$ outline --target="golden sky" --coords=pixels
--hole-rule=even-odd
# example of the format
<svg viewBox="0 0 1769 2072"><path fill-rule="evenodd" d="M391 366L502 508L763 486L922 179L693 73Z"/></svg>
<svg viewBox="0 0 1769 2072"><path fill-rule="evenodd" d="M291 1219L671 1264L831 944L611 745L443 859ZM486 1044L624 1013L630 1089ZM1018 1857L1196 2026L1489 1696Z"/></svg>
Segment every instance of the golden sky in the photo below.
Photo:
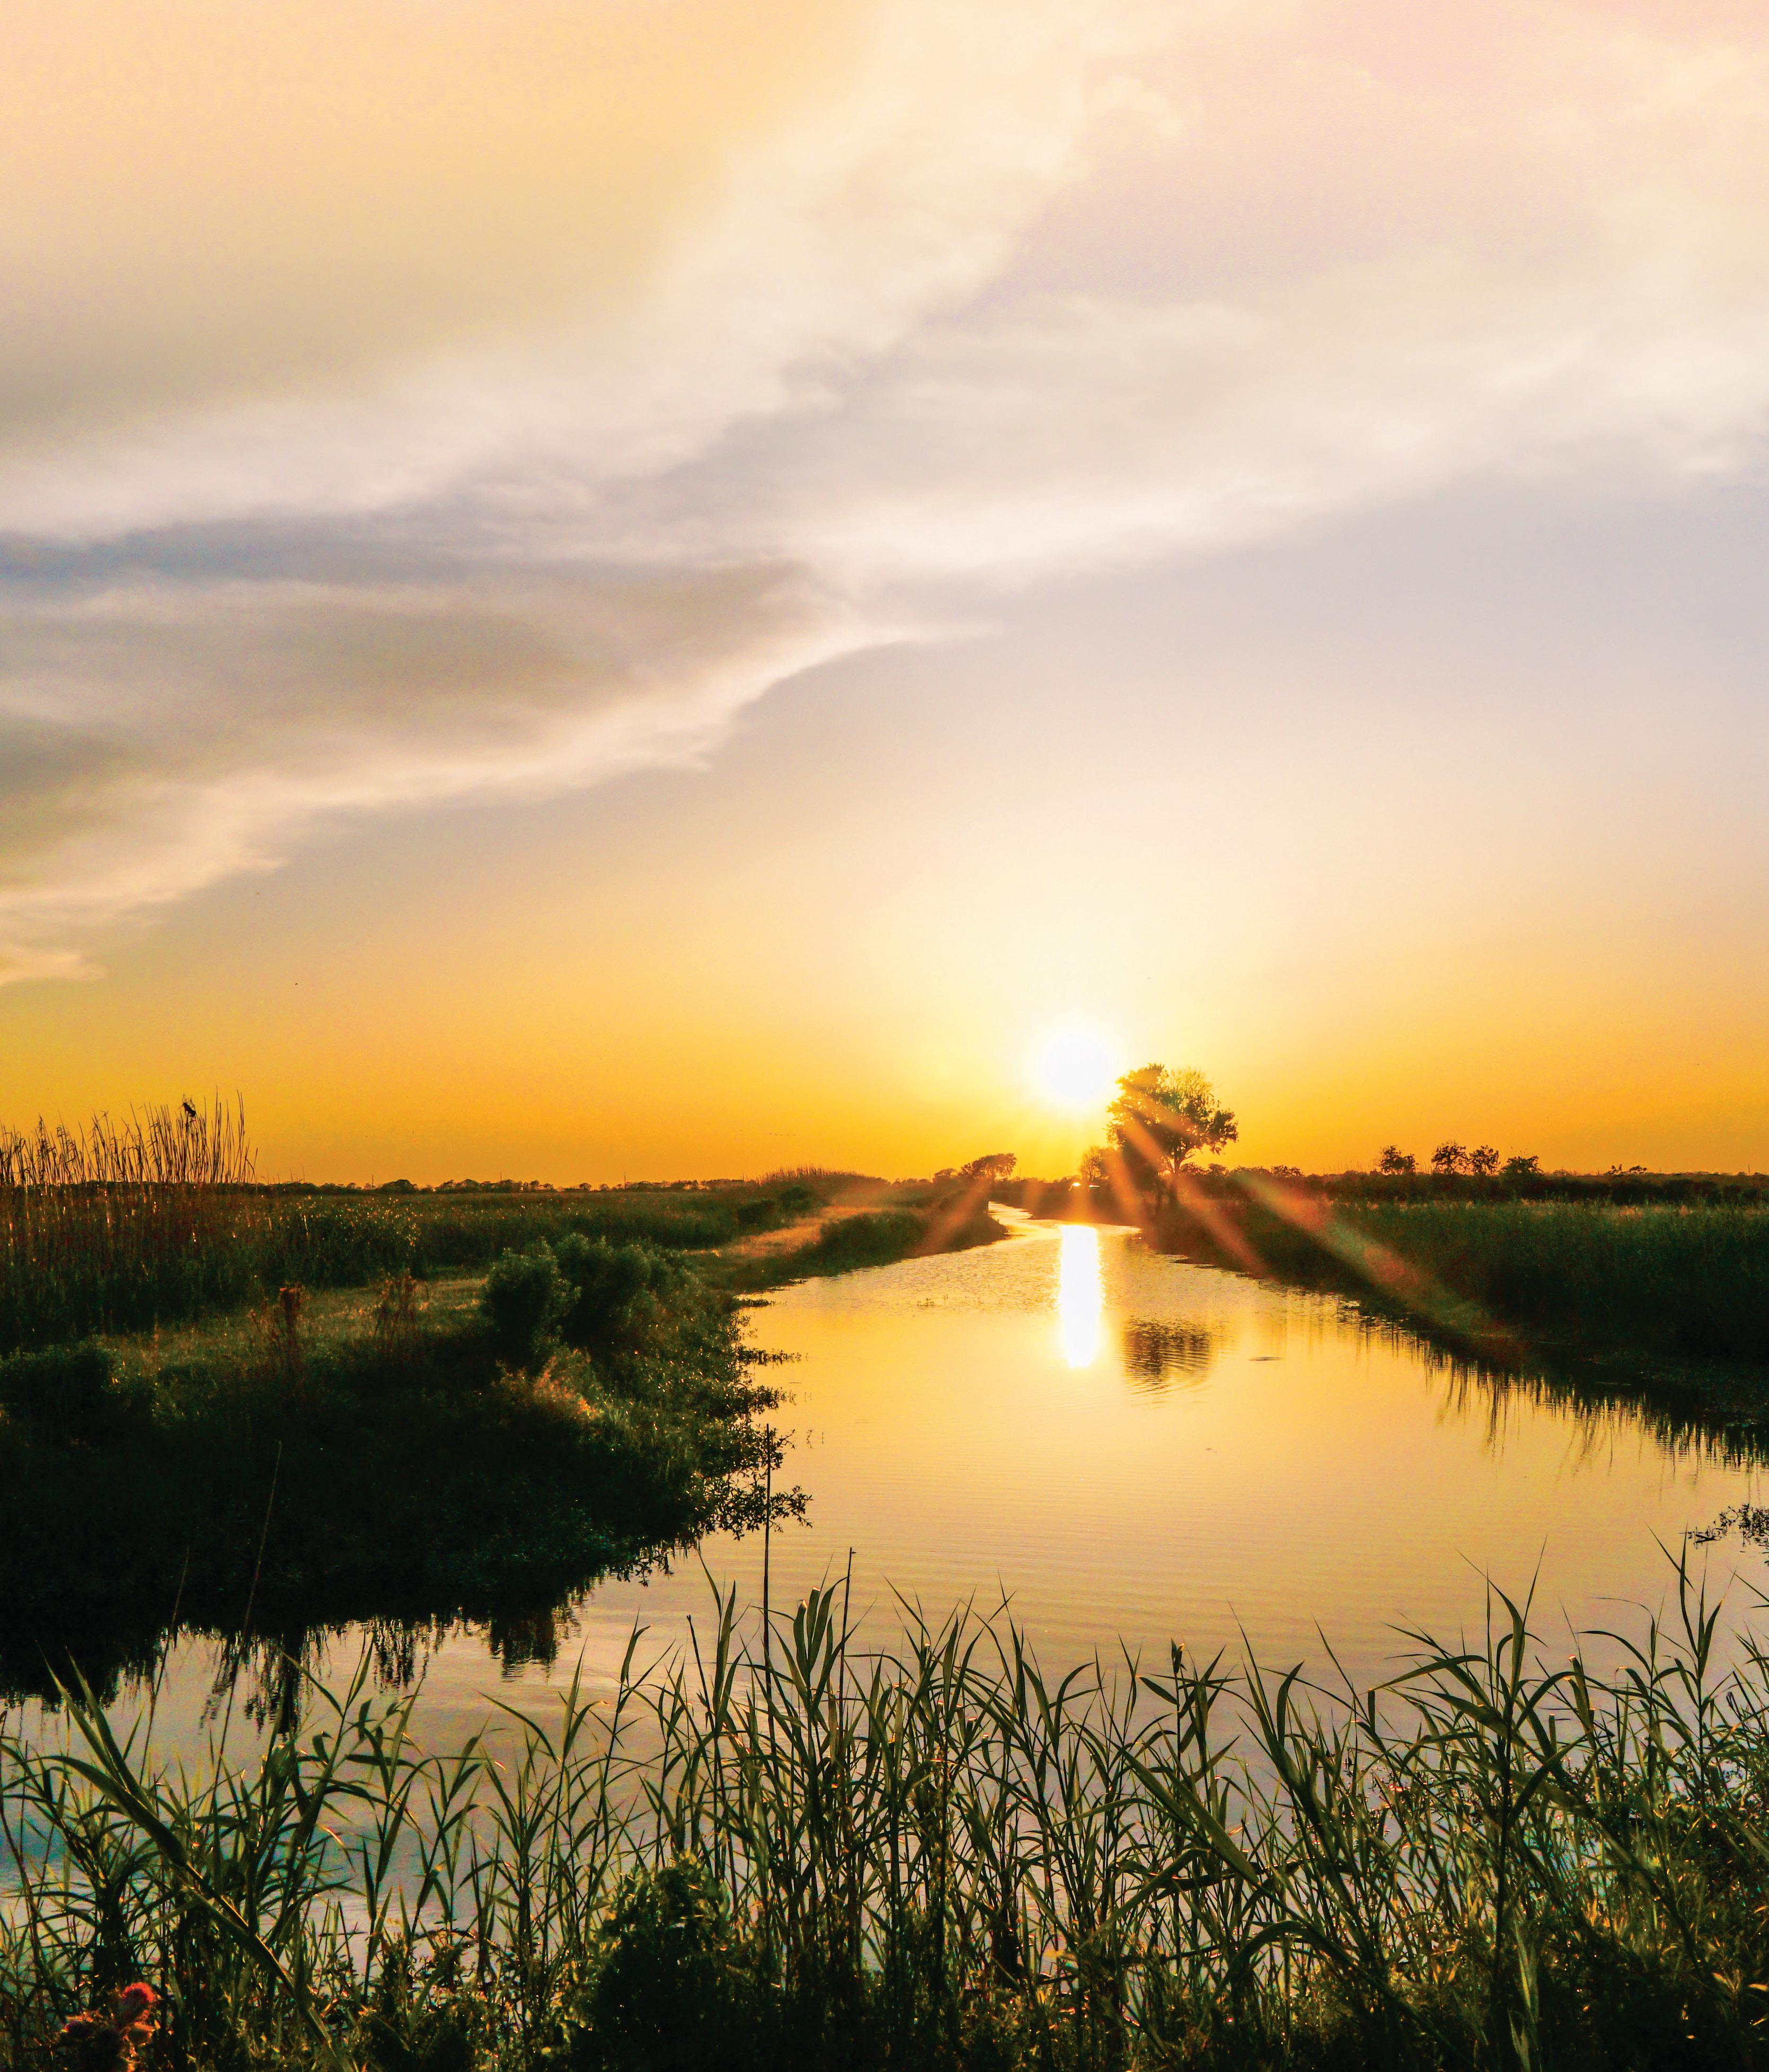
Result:
<svg viewBox="0 0 1769 2072"><path fill-rule="evenodd" d="M1769 422L1769 26L1757 4L1160 0L0 0L0 1120L238 1087L272 1170L339 1177L730 1174L808 1161L918 1171L1003 1145L1061 1170L1089 1133L1039 1081L1041 1047L1080 1031L1117 1063L1198 1063L1241 1114L1244 1157L1336 1166L1451 1134L1575 1166L1769 1166L1763 433Z"/></svg>

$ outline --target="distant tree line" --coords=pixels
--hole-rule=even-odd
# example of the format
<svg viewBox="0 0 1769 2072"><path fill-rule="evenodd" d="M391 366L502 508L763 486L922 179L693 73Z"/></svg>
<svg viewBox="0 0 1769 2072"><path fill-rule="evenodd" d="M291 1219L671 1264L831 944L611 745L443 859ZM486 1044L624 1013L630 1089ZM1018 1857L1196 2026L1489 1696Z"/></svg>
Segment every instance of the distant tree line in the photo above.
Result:
<svg viewBox="0 0 1769 2072"><path fill-rule="evenodd" d="M1489 1178L1496 1174L1509 1179L1524 1179L1541 1174L1539 1155L1513 1154L1501 1163L1499 1151L1489 1143L1469 1148L1452 1139L1440 1143L1430 1155L1430 1169L1443 1178L1464 1174ZM1391 1143L1382 1148L1375 1170L1393 1178L1411 1174L1419 1170L1415 1156Z"/></svg>

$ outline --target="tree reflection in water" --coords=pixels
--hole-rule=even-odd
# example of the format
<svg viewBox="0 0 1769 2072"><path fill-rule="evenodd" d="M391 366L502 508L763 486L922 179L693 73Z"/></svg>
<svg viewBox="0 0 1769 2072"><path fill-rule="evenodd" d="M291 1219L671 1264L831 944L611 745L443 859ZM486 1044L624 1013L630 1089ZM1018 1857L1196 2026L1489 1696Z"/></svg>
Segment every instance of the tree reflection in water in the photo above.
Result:
<svg viewBox="0 0 1769 2072"><path fill-rule="evenodd" d="M451 1636L469 1634L480 1638L507 1680L532 1665L550 1668L576 1628L570 1614L575 1597L563 1602L511 1605L484 1618L381 1617L347 1624L298 1627L283 1632L209 1636L215 1648L211 1689L201 1716L207 1725L222 1719L231 1707L257 1728L272 1733L289 1732L299 1715L305 1684L325 1679L335 1642L365 1659L373 1688L392 1692L411 1691L422 1683L432 1657ZM171 1647L180 1636L167 1634L161 1646Z"/></svg>
<svg viewBox="0 0 1769 2072"><path fill-rule="evenodd" d="M1140 1386L1160 1388L1177 1379L1195 1382L1202 1379L1215 1362L1223 1342L1219 1333L1192 1323L1145 1318L1129 1318L1125 1322L1122 1332L1123 1362L1127 1376Z"/></svg>

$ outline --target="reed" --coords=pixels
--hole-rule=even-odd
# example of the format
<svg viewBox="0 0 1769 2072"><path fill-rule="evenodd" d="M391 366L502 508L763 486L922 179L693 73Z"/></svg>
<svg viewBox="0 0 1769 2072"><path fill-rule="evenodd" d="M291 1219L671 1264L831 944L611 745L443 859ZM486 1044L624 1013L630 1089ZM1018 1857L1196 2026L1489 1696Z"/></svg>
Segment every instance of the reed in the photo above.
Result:
<svg viewBox="0 0 1769 2072"><path fill-rule="evenodd" d="M0 1806L12 1884L0 1926L0 2026L24 2063L69 2013L138 1977L167 1996L166 2064L570 2067L1315 2067L1757 2066L1768 2061L1769 1657L1747 1640L1736 1670L1718 1666L1718 1612L1683 1564L1669 1620L1644 1622L1605 1675L1583 1654L1544 1663L1522 1605L1494 1592L1485 1632L1468 1646L1417 1637L1382 1687L1366 1692L1188 1658L1047 1675L1007 1618L911 1619L900 1646L864 1653L847 1622L845 1585L813 1592L761 1645L728 1596L684 1654L648 1667L636 1632L615 1690L594 1702L574 1684L546 1717L506 1712L501 1728L446 1756L414 1745L411 1700L308 1687L306 1717L247 1762L216 1753L203 1774L154 1768L81 1692L68 1694L66 1753L0 1738Z"/></svg>
<svg viewBox="0 0 1769 2072"><path fill-rule="evenodd" d="M178 1324L241 1306L285 1285L321 1288L369 1286L387 1276L483 1268L503 1252L578 1234L687 1250L728 1243L755 1210L747 1199L515 1195L359 1196L290 1193L258 1186L242 1107L216 1103L138 1111L121 1123L102 1114L78 1131L39 1121L32 1133L0 1130L0 1351ZM785 1217L771 1200L760 1221Z"/></svg>
<svg viewBox="0 0 1769 2072"><path fill-rule="evenodd" d="M255 1285L252 1260L269 1223L266 1204L251 1189L254 1166L242 1106L216 1100L134 1111L121 1120L101 1113L80 1130L39 1120L31 1133L0 1128L0 1350L83 1336L93 1330L120 1330L243 1302Z"/></svg>
<svg viewBox="0 0 1769 2072"><path fill-rule="evenodd" d="M1769 1209L1761 1206L1639 1207L1502 1201L1335 1204L1308 1188L1248 1174L1220 1190L1195 1190L1162 1216L1155 1236L1165 1249L1308 1285L1338 1288L1457 1337L1527 1352L1560 1348L1681 1359L1760 1361L1769 1358Z"/></svg>

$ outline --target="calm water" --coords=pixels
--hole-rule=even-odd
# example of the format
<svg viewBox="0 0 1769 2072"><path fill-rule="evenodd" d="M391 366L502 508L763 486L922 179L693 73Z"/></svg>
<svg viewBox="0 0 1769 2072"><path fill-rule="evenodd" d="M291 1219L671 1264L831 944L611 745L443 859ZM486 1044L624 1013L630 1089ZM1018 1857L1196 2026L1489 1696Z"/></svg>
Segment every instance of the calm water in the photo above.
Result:
<svg viewBox="0 0 1769 2072"><path fill-rule="evenodd" d="M1545 1635L1616 1620L1620 1606L1664 1599L1669 1548L1732 1504L1759 1498L1759 1471L1728 1462L1701 1441L1663 1441L1631 1408L1576 1412L1520 1384L1504 1389L1456 1373L1417 1342L1371 1326L1334 1302L1150 1254L1131 1232L1017 1222L1010 1242L781 1290L754 1314L755 1342L788 1354L789 1476L809 1494L808 1521L773 1535L771 1588L776 1608L852 1564L854 1603L880 1641L901 1622L898 1592L938 1615L966 1597L990 1607L1006 1596L1048 1665L1117 1646L1240 1651L1241 1634L1267 1662L1319 1657L1323 1632L1360 1683L1395 1649L1398 1623L1450 1634L1480 1618L1483 1573L1517 1592L1536 1574L1538 1623ZM636 1617L661 1646L708 1610L708 1581L693 1558L667 1573L600 1586L560 1622L555 1659L504 1669L479 1633L455 1633L424 1655L423 1732L434 1745L484 1720L491 1695L525 1700L582 1664L592 1682L612 1675ZM155 1740L177 1744L215 1714L213 1651L191 1642L175 1651L161 1691ZM748 1603L761 1597L761 1543L713 1539L701 1550L709 1569ZM1723 1541L1709 1553L1714 1577L1763 1575L1762 1560ZM334 1672L356 1661L360 1635L331 1643Z"/></svg>

